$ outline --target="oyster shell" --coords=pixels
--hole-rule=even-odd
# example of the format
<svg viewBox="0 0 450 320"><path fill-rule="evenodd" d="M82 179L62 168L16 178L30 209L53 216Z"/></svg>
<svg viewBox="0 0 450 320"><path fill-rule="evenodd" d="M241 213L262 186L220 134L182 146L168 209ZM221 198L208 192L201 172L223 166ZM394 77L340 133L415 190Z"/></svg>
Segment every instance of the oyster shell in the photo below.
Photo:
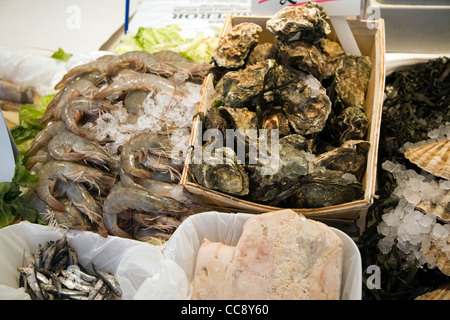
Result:
<svg viewBox="0 0 450 320"><path fill-rule="evenodd" d="M337 62L340 56L344 55L345 53L341 45L337 42L330 40L326 38L320 39L319 46L323 54L322 58L324 61L324 79L328 78L332 76L336 68Z"/></svg>
<svg viewBox="0 0 450 320"><path fill-rule="evenodd" d="M239 164L235 152L230 148L224 147L214 148L214 144L205 144L202 148L202 154L194 152L190 166L190 170L199 184L205 187L234 195L240 196L247 195L249 191L249 179L243 165Z"/></svg>
<svg viewBox="0 0 450 320"><path fill-rule="evenodd" d="M232 68L237 68L243 66L247 57L254 46L258 43L259 33L262 32L262 28L258 25L253 23L245 22L234 26L229 32L219 39L217 46L212 55L212 59L219 67Z"/></svg>
<svg viewBox="0 0 450 320"><path fill-rule="evenodd" d="M323 171L315 171L302 178L299 188L294 196L294 203L296 203L298 207L303 207L314 208L330 206L353 201L362 198L363 194L364 194L362 184L355 179L350 179L340 171L330 170Z"/></svg>
<svg viewBox="0 0 450 320"><path fill-rule="evenodd" d="M306 145L306 141L301 135L293 134L279 139L278 150L278 154L274 154L278 162L274 174L265 174L263 170L273 168L274 162L263 163L261 159L254 165L248 165L247 170L249 174L250 182L250 191L248 197L250 201L266 202L272 205L276 205L277 203L293 194L298 187L299 178L308 173L308 162L303 151ZM267 151L270 153L275 150L271 149Z"/></svg>
<svg viewBox="0 0 450 320"><path fill-rule="evenodd" d="M256 63L264 60L271 59L276 59L278 50L275 44L271 43L264 43L260 44L257 44L253 49L249 55L247 61L247 65L255 64Z"/></svg>
<svg viewBox="0 0 450 320"><path fill-rule="evenodd" d="M359 181L364 174L367 157L367 153L369 149L370 144L368 141L360 140L350 140L345 142L340 147L324 153L316 157L314 161L314 166L322 166L328 169L340 171L346 173L350 173L356 176Z"/></svg>
<svg viewBox="0 0 450 320"><path fill-rule="evenodd" d="M419 296L414 299L417 300L450 300L450 282L447 282L447 283L430 292L428 292Z"/></svg>
<svg viewBox="0 0 450 320"><path fill-rule="evenodd" d="M256 113L252 111L249 111L246 107L240 108L223 107L219 107L218 109L221 116L227 123L227 129L240 129L244 131L244 132L250 129L257 130L258 126L258 119Z"/></svg>
<svg viewBox="0 0 450 320"><path fill-rule="evenodd" d="M434 175L435 176L450 180L450 140L444 140L421 146L415 147L407 149L404 155L411 162L415 164L422 169Z"/></svg>
<svg viewBox="0 0 450 320"><path fill-rule="evenodd" d="M339 106L339 105L343 108L351 106L357 106L363 108L364 101L370 78L371 72L371 62L367 56L359 56L348 54L344 54L338 58L334 75L334 105ZM339 110L335 110L338 114Z"/></svg>
<svg viewBox="0 0 450 320"><path fill-rule="evenodd" d="M360 140L364 139L368 131L369 119L364 110L358 107L351 106L344 109L338 116L336 120L335 130L337 131L339 141L341 144L349 140Z"/></svg>
<svg viewBox="0 0 450 320"><path fill-rule="evenodd" d="M247 141L247 137L257 139L258 131L258 118L255 112L249 111L246 107L240 108L223 107L219 107L218 109L221 116L227 123L227 129L241 130L241 134ZM229 138L226 130L226 139L228 140ZM245 141L241 141L241 143L245 143ZM239 138L240 134L236 137Z"/></svg>
<svg viewBox="0 0 450 320"><path fill-rule="evenodd" d="M283 68L282 76L279 82L285 84L280 88L275 90L282 101L283 110L290 124L297 134L306 135L321 132L325 126L328 117L331 111L331 102L320 82L311 75L293 69Z"/></svg>
<svg viewBox="0 0 450 320"><path fill-rule="evenodd" d="M325 69L325 64L322 54L316 46L304 41L293 41L286 44L280 41L277 41L279 54L278 55L280 64L288 65L307 73L311 73L315 77L320 80L324 79Z"/></svg>
<svg viewBox="0 0 450 320"><path fill-rule="evenodd" d="M261 117L261 126L260 124L261 129L265 129L269 131L272 129L278 129L280 137L285 136L290 134L290 130L289 123L286 117L283 112L281 107L274 107L269 110L264 111Z"/></svg>
<svg viewBox="0 0 450 320"><path fill-rule="evenodd" d="M216 129L220 130L224 135L227 128L227 124L226 120L222 117L218 109L218 107L212 106L211 107L203 118L202 121L202 128L203 132L210 129Z"/></svg>
<svg viewBox="0 0 450 320"><path fill-rule="evenodd" d="M277 36L283 41L287 43L292 41L301 40L309 42L313 44L317 42L331 32L330 26L326 20L327 14L319 4L309 2L301 6L287 6L280 10L267 21L266 28L271 32Z"/></svg>
<svg viewBox="0 0 450 320"><path fill-rule="evenodd" d="M252 103L251 99L254 98L275 85L279 77L279 69L278 65L274 59L268 59L249 66L239 71L230 71L223 76L222 81L218 83L223 87L218 89L222 92L223 102L225 106L234 107L243 107L244 105Z"/></svg>

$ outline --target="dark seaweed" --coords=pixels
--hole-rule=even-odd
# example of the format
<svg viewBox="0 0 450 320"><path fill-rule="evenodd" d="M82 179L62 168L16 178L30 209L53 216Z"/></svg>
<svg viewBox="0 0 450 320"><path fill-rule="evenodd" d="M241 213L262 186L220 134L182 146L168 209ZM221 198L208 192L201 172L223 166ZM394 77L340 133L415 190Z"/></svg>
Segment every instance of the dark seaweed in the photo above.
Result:
<svg viewBox="0 0 450 320"><path fill-rule="evenodd" d="M390 196L397 185L391 173L384 171L380 165L387 160L402 164L409 169L418 169L407 160L399 150L406 142L415 142L427 139L427 133L445 123L450 121L450 65L449 58L444 57L424 63L414 65L393 73L386 78L385 96L382 113L377 177L378 183L378 197L368 211L365 222L365 230L358 240L363 264L363 300L372 300L392 299L399 300L410 300L424 293L432 290L449 281L449 277L444 275L436 268L430 269L425 266L421 268L410 268L403 270L402 266L403 262L395 246L389 254L385 255L378 250L377 243L382 236L377 232L377 224L382 222L383 209L397 205L397 200ZM365 271L371 264L380 267L381 281L381 289L369 289L366 284L369 276Z"/></svg>

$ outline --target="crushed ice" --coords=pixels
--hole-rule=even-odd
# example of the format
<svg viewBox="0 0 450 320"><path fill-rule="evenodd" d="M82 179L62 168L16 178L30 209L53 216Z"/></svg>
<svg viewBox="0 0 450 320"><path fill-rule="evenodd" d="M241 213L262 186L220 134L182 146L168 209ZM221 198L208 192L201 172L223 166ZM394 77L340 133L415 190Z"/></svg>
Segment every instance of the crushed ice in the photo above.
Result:
<svg viewBox="0 0 450 320"><path fill-rule="evenodd" d="M450 224L441 224L433 214L424 213L416 209L416 205L421 202L430 203L443 196L450 191L450 181L438 178L424 171L419 174L415 170L407 169L402 165L388 160L382 163L382 169L392 173L397 182L397 186L393 193L399 200L396 208L391 207L384 210L382 220L377 227L379 234L384 236L378 241L378 247L383 254L388 254L394 245L398 246L399 251L405 260L404 269L413 265L420 266L426 265L431 268L435 267L435 258L424 254L431 244L450 259ZM429 139L415 143L407 143L402 147L403 151L410 147L450 138L450 124L447 123L428 133Z"/></svg>
<svg viewBox="0 0 450 320"><path fill-rule="evenodd" d="M98 118L95 123L86 123L85 128L95 131L98 140L102 140L108 138L113 142L106 143L105 148L113 159L117 159L118 155L118 148L135 135L146 132L157 132L163 130L167 124L171 127L182 128L189 131L192 125L192 120L196 110L197 104L201 98L201 84L195 84L188 81L183 84L177 84L183 86L188 95L182 98L174 96L170 93L160 92L149 92L140 109L137 118L133 121L128 121L133 118L123 106L123 100L118 103L119 108L103 115ZM174 147L178 151L186 151L189 145L189 136L177 133L171 136L171 141Z"/></svg>

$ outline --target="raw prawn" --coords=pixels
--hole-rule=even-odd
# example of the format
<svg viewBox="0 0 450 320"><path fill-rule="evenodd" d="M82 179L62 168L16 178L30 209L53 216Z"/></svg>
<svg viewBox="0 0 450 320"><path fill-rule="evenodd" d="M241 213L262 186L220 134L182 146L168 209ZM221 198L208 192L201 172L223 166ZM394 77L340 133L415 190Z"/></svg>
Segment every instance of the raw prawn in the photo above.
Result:
<svg viewBox="0 0 450 320"><path fill-rule="evenodd" d="M175 82L157 75L148 73L142 73L130 70L122 70L113 80L111 84L101 89L94 95L94 99L103 99L112 96L112 95L133 90L141 90L161 92L169 94L176 95L181 97L186 96L186 92L182 89L176 86Z"/></svg>
<svg viewBox="0 0 450 320"><path fill-rule="evenodd" d="M52 123L48 125L36 135L29 149L26 154L27 157L30 157L34 155L48 143L53 137L67 129L62 121L58 121Z"/></svg>
<svg viewBox="0 0 450 320"><path fill-rule="evenodd" d="M146 179L151 177L152 173L144 169L138 168L136 164L136 157L143 152L152 151L169 151L171 146L170 142L170 138L166 135L158 134L141 134L134 137L127 142L123 145L123 149L121 155L121 164L124 172L132 176Z"/></svg>
<svg viewBox="0 0 450 320"><path fill-rule="evenodd" d="M101 86L102 84L106 83L106 79L101 72L97 71L91 72L86 72L79 75L73 78L60 90L56 93L52 100L47 107L44 116L40 120L40 124L44 124L49 122L53 117L54 110L56 106L59 102L64 93L72 87L72 83L81 79L84 79L91 82L97 87Z"/></svg>
<svg viewBox="0 0 450 320"><path fill-rule="evenodd" d="M100 205L93 197L82 183L58 181L57 185L58 193L62 195L66 195L67 197L76 208L87 216L92 223L99 226L103 226L102 219L102 209Z"/></svg>
<svg viewBox="0 0 450 320"><path fill-rule="evenodd" d="M52 138L48 144L48 149L50 154L54 159L59 160L79 161L83 160L95 163L104 166L111 163L109 155L102 147L91 141L79 136L68 130L64 130Z"/></svg>
<svg viewBox="0 0 450 320"><path fill-rule="evenodd" d="M89 98L80 96L71 99L63 108L61 114L61 120L65 123L67 128L74 133L81 136L86 137L90 135L89 133L78 126L78 122L84 114L94 115L99 114L105 110L117 109L117 106L112 105L109 101L105 100L93 100Z"/></svg>
<svg viewBox="0 0 450 320"><path fill-rule="evenodd" d="M136 178L136 183L152 194L160 196L170 196L170 193L179 185L177 184L167 182L151 179L146 179Z"/></svg>
<svg viewBox="0 0 450 320"><path fill-rule="evenodd" d="M133 213L133 219L141 225L151 228L157 229L163 231L172 231L178 227L182 223L177 218L171 217L167 215L154 215L143 213Z"/></svg>
<svg viewBox="0 0 450 320"><path fill-rule="evenodd" d="M64 161L52 160L44 165L39 172L39 179L36 183L35 187L36 191L41 198L43 200L48 204L57 210L61 211L65 210L63 206L53 195L53 191L55 184L58 179L63 181L68 180L79 182L86 182L100 191L105 189L109 190L115 183L115 178L105 174L105 173L97 169L89 167L69 161Z"/></svg>
<svg viewBox="0 0 450 320"><path fill-rule="evenodd" d="M109 63L107 71L107 75L111 76L115 76L120 69L129 68L136 71L147 72L166 77L173 75L177 70L174 66L160 60L153 54L143 51L132 51L130 52L124 53L112 59Z"/></svg>
<svg viewBox="0 0 450 320"><path fill-rule="evenodd" d="M70 99L75 97L80 96L92 97L99 89L91 82L85 79L80 79L76 81L65 91L60 100L55 107L53 114L53 119L56 121L60 120L62 110L64 106L68 103Z"/></svg>
<svg viewBox="0 0 450 320"><path fill-rule="evenodd" d="M142 212L163 214L161 213L170 213L174 215L181 215L190 213L190 209L186 208L183 204L172 198L162 196L158 197L153 195L149 192L141 189L133 188L116 188L106 196L103 206L103 221L108 231L114 235L124 237L130 237L130 235L119 227L117 222L118 214L128 210L136 210Z"/></svg>
<svg viewBox="0 0 450 320"><path fill-rule="evenodd" d="M202 63L197 63L173 51L167 50L156 52L152 55L160 61L167 63L175 67L178 72L186 72L192 80L202 81L206 76L208 72L213 66L212 64Z"/></svg>
<svg viewBox="0 0 450 320"><path fill-rule="evenodd" d="M66 199L61 199L60 201L63 207L63 211L57 211L40 198L37 193L34 192L23 195L23 197L38 214L40 218L48 224L64 228L80 230L92 231L93 228L86 216L71 204L70 200Z"/></svg>
<svg viewBox="0 0 450 320"><path fill-rule="evenodd" d="M109 63L115 56L113 55L107 55L88 63L77 66L68 71L59 82L55 85L54 89L59 90L65 86L73 79L77 76L83 73L92 72L96 71L101 73L102 75L106 75L108 69Z"/></svg>
<svg viewBox="0 0 450 320"><path fill-rule="evenodd" d="M160 153L157 152L148 154L150 153L144 151L140 157L140 163L145 167L155 172L166 173L170 175L172 181L180 181L183 168L182 164L180 165L176 162L168 155L164 152Z"/></svg>
<svg viewBox="0 0 450 320"><path fill-rule="evenodd" d="M124 106L128 113L128 114L133 115L137 115L139 112L145 99L146 99L149 93L148 91L142 90L133 90L128 93L124 100Z"/></svg>

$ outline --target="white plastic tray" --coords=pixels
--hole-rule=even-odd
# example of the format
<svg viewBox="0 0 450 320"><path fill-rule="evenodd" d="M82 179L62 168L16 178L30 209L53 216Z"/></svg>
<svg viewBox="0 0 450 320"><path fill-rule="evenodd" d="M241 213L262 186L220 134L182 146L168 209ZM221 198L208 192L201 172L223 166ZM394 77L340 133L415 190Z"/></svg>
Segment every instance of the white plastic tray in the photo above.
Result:
<svg viewBox="0 0 450 320"><path fill-rule="evenodd" d="M162 246L155 246L142 242L111 236L104 238L95 233L70 230L67 234L68 243L77 252L81 264L91 272L91 262L99 269L114 274L123 292L122 299L153 299L164 300L189 299L192 293L192 283L194 276L197 253L204 238L235 246L240 237L244 223L254 215L241 213L235 214L212 212L195 214L184 221L169 240ZM43 244L48 241L58 239L67 231L22 221L21 223L2 228L0 232L0 299L30 299L29 295L19 286L19 274L16 267L22 266L24 257L30 257L39 244ZM333 228L344 244L344 262L342 278L341 300L361 300L362 270L360 253L354 241L343 232Z"/></svg>

